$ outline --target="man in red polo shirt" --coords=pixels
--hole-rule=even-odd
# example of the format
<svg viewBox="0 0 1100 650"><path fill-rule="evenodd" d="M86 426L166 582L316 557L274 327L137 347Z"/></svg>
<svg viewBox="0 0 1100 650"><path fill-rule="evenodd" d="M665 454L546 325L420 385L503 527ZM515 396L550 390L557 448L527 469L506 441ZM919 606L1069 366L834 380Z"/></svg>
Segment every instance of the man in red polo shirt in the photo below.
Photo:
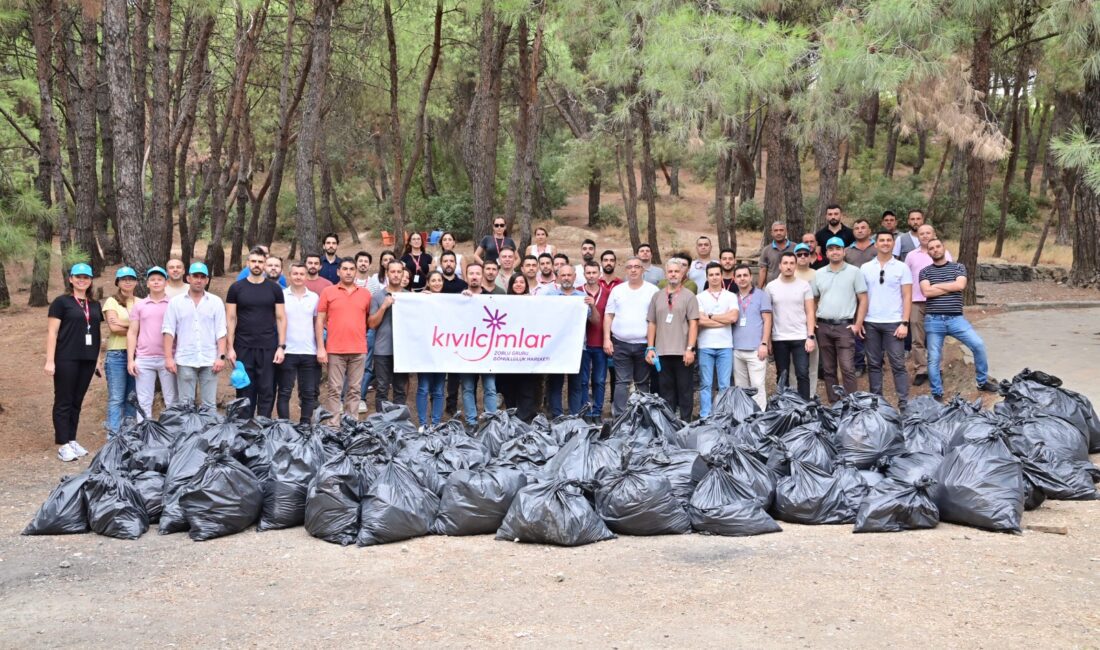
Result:
<svg viewBox="0 0 1100 650"><path fill-rule="evenodd" d="M339 283L324 289L319 298L315 328L318 361L328 367L328 387L325 406L332 414L339 414L343 402L343 415L354 418L358 415L359 389L363 374L366 351L366 322L371 300L370 291L355 285L356 265L352 258L343 258L338 265ZM324 335L327 326L327 341Z"/></svg>

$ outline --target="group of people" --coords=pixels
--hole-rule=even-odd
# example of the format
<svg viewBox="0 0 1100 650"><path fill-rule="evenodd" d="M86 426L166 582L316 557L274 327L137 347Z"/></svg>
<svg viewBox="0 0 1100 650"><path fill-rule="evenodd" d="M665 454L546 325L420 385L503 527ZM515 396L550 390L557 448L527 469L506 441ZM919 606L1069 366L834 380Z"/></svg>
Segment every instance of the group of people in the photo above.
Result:
<svg viewBox="0 0 1100 650"><path fill-rule="evenodd" d="M805 398L815 391L820 367L830 402L857 388L857 360L865 358L870 390L882 395L885 364L888 360L901 409L910 395L905 346L910 345L916 385L929 381L933 397L943 399L940 359L945 336L954 336L974 352L978 389L993 392L982 341L961 313L968 270L953 261L919 209L908 213L909 233L895 232L896 217L888 212L875 234L862 218L849 229L838 206L828 206L825 227L793 243L782 222L773 224L756 273L726 248L713 260L710 238L698 237L695 256L675 252L662 267L652 263L652 247L642 243L625 262L619 278L617 253L584 239L578 265L548 243L548 230L536 228L535 241L520 257L501 217L467 260L455 251L454 235L444 233L437 256L426 252L422 234L412 233L401 253L382 251L377 268L369 251L340 258L336 233L324 236L322 252L290 264L284 277L282 260L261 246L248 251L247 266L222 298L208 291L209 271L200 261L185 269L180 259L145 270L146 298L135 297L141 276L128 266L115 273L116 292L101 305L92 296L92 269L84 263L71 266L67 291L50 305L45 372L55 380L54 430L60 460L71 461L87 453L75 440L82 402L94 374L106 373L108 396L106 430L113 436L128 418L150 416L158 382L165 405L184 401L216 406L218 376L225 367L242 367L249 380L236 394L249 399L249 415L289 417L296 386L302 422L323 402L327 411L352 417L367 410L367 394L374 390L376 410L386 401L406 403L410 376L395 372L392 316L395 295L408 290L431 294L557 296L582 300L588 307L580 369L567 376L420 373L416 379L416 413L422 427L439 425L445 410L456 414L460 389L466 423L476 424L478 385L484 412L506 405L530 421L545 401L551 416L566 414L601 419L610 375L613 417L624 411L631 388L659 393L686 421L692 419L697 393L700 418L711 415L713 393L735 385L756 388L754 399L765 406L767 360L773 358L779 383L792 383ZM101 322L110 330L105 355L101 360Z"/></svg>

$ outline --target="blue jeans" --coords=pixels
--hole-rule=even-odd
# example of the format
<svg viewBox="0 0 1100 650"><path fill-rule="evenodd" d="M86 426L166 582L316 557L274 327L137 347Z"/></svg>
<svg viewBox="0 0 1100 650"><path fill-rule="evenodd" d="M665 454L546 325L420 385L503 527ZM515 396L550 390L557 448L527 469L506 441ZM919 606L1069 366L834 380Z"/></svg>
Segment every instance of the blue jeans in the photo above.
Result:
<svg viewBox="0 0 1100 650"><path fill-rule="evenodd" d="M491 374L462 374L461 379L462 387L463 409L466 421L469 425L476 425L479 414L476 401L477 379L481 380L484 396L484 411L489 412L496 412L498 406L495 376Z"/></svg>
<svg viewBox="0 0 1100 650"><path fill-rule="evenodd" d="M586 346L582 353L580 373L580 391L582 403L587 402L591 405L588 415L592 417L601 417L605 396L608 358L602 347Z"/></svg>
<svg viewBox="0 0 1100 650"><path fill-rule="evenodd" d="M136 390L135 378L127 372L127 352L123 350L107 350L104 367L108 386L107 418L106 427L110 434L119 433L123 418L136 418L136 408L128 403L127 397Z"/></svg>
<svg viewBox="0 0 1100 650"><path fill-rule="evenodd" d="M700 376L700 419L710 416L712 405L712 392L714 372L717 368L718 378L718 391L729 389L733 365L733 353L732 348L699 348L698 353L698 360Z"/></svg>
<svg viewBox="0 0 1100 650"><path fill-rule="evenodd" d="M944 340L947 336L951 336L970 349L974 357L977 385L984 385L988 380L988 361L984 342L963 315L951 316L947 315L925 314L926 345L928 357L928 372L931 391L933 395L942 396L944 389L942 382L940 365Z"/></svg>
<svg viewBox="0 0 1100 650"><path fill-rule="evenodd" d="M582 406L581 373L567 375L552 375L548 376L549 405L552 417L558 417L563 415L562 391L568 377L567 405L570 415L580 415Z"/></svg>
<svg viewBox="0 0 1100 650"><path fill-rule="evenodd" d="M428 401L430 395L431 401L430 426L438 426L442 418L444 404L443 395L446 375L442 373L419 373L417 377L417 385L416 404L420 425L429 426L428 409Z"/></svg>
<svg viewBox="0 0 1100 650"><path fill-rule="evenodd" d="M375 329L367 329L367 352L365 362L364 372L361 384L360 399L365 401L368 386L374 378L373 365L374 353Z"/></svg>

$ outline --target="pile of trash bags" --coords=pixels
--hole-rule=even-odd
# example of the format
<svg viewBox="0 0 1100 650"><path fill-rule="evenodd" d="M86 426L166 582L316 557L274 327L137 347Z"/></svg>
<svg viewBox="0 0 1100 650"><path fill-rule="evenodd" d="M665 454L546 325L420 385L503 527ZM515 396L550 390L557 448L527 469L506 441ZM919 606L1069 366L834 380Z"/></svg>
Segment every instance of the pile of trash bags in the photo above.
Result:
<svg viewBox="0 0 1100 650"><path fill-rule="evenodd" d="M387 405L361 422L317 411L309 424L243 417L245 401L232 401L223 412L187 405L168 408L158 420L141 421L110 440L81 474L63 478L24 531L28 536L93 532L122 539L136 539L156 523L159 534L185 533L198 542L255 528L260 531L301 526L311 535L334 544L368 546L430 535L485 535L509 541L575 546L626 535L707 534L742 537L781 531L781 523L852 525L854 532L888 532L935 527L942 520L993 531L1020 532L1022 514L1049 499L1096 500L1100 472L1087 455L1100 449L1100 420L1087 398L1061 387L1059 379L1026 369L1001 387L1004 400L988 411L959 397L942 404L924 396L912 400L904 415L878 396L857 391L830 407L781 387L761 412L748 390L734 386L718 395L711 417L684 424L659 396L637 391L616 420L594 425L577 416L524 423L509 410L483 415L472 431L458 418L424 431L415 427L405 406Z"/></svg>

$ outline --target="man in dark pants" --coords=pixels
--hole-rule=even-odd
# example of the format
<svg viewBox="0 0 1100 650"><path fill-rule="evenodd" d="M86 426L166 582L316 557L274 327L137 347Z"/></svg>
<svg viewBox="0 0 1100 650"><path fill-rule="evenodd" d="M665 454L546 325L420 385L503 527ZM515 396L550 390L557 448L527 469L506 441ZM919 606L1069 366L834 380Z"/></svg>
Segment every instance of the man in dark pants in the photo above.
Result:
<svg viewBox="0 0 1100 650"><path fill-rule="evenodd" d="M819 250L826 250L827 241L832 238L837 237L843 241L845 247L850 246L855 240L855 236L853 230L843 223L843 213L840 206L836 204L831 204L826 207L826 225L815 233L815 237L817 241Z"/></svg>
<svg viewBox="0 0 1100 650"><path fill-rule="evenodd" d="M894 234L884 230L876 235L877 258L863 265L861 269L867 289L868 305L863 331L859 333L865 339L868 356L869 391L883 396L883 381L884 357L888 357L898 399L898 409L904 411L907 405L909 381L905 364L904 341L908 332L912 300L912 275L909 267L894 257Z"/></svg>
<svg viewBox="0 0 1100 650"><path fill-rule="evenodd" d="M333 284L339 284L339 267L342 259L337 255L337 251L339 243L339 237L335 232L324 235L323 244L324 256L321 260L321 268L319 272L320 276L328 280Z"/></svg>
<svg viewBox="0 0 1100 650"><path fill-rule="evenodd" d="M645 361L647 342L647 319L648 307L653 295L658 292L657 287L643 280L643 266L640 258L632 257L625 262L627 281L618 285L610 292L603 321L604 352L612 358L615 369L612 416L617 417L625 410L631 383L638 390L646 390L649 386L649 366Z"/></svg>
<svg viewBox="0 0 1100 650"><path fill-rule="evenodd" d="M392 314L390 308L393 304L395 295L402 292L402 279L405 267L403 263L396 260L389 262L386 270L387 286L374 293L372 297L368 326L376 331L375 339L374 371L376 386L375 396L377 413L382 411L382 402L390 399L390 392L392 387L392 403L405 405L408 375L404 373L394 373Z"/></svg>
<svg viewBox="0 0 1100 650"><path fill-rule="evenodd" d="M844 261L845 243L837 236L826 241L826 255L830 261L829 265L815 272L813 291L816 302L816 325L817 343L820 347L820 363L824 373L826 392L830 403L834 403L840 398L833 389L838 381L838 363L840 370L840 380L846 393L857 391L857 379L855 371L855 339L863 330L863 322L867 309L867 288L860 269Z"/></svg>
<svg viewBox="0 0 1100 650"><path fill-rule="evenodd" d="M319 387L321 368L317 360L317 349L315 335L315 319L319 299L319 295L309 290L306 285L308 274L306 266L301 263L292 263L289 272L288 288L284 290L284 307L286 315L286 347L284 359L279 370L279 385L277 394L276 409L279 418L286 419L290 418L290 401L292 390L297 382L300 407L300 421L307 424L318 404Z"/></svg>
<svg viewBox="0 0 1100 650"><path fill-rule="evenodd" d="M240 359L250 380L250 385L237 391L237 397L249 398L250 404L243 417L250 418L254 413L264 417L270 417L274 405L275 365L284 361L286 332L285 301L282 288L265 276L266 252L257 246L250 251L248 259L249 276L230 285L226 296L227 356L231 367Z"/></svg>
<svg viewBox="0 0 1100 650"><path fill-rule="evenodd" d="M647 339L646 362L654 366L659 356L661 368L657 372L661 397L674 409L678 409L682 420L686 422L692 420L694 397L694 373L691 367L695 360L695 356L699 317L699 306L695 294L683 289L682 281L688 267L678 258L670 258L665 267L667 287L652 296L647 315Z"/></svg>

